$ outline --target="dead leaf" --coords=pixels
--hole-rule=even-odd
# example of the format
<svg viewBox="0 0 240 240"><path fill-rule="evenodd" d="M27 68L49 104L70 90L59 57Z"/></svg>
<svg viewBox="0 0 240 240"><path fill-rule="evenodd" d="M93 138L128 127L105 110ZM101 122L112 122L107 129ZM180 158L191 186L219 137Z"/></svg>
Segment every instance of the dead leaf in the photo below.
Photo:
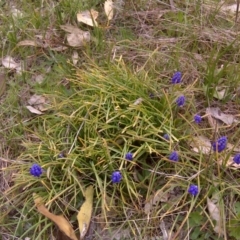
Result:
<svg viewBox="0 0 240 240"><path fill-rule="evenodd" d="M208 198L207 199L207 205L209 213L211 218L216 221L216 226L214 227L214 231L220 235L223 235L223 228L222 224L220 211L219 209L219 205L218 203L214 203L213 201ZM217 198L216 200L218 200Z"/></svg>
<svg viewBox="0 0 240 240"><path fill-rule="evenodd" d="M99 13L96 11L92 9L90 11L86 10L87 11L80 12L77 14L77 18L78 22L81 22L86 24L90 26L98 26L98 22L97 24L96 18L97 18Z"/></svg>
<svg viewBox="0 0 240 240"><path fill-rule="evenodd" d="M113 18L113 12L114 14L113 10L114 6L112 0L106 0L104 4L104 9L106 14L109 21Z"/></svg>
<svg viewBox="0 0 240 240"><path fill-rule="evenodd" d="M65 24L67 25L60 25L61 29L67 32L68 32L67 37L68 44L73 47L78 47L83 46L88 42L90 41L90 32L88 31L84 31L79 28L69 24Z"/></svg>
<svg viewBox="0 0 240 240"><path fill-rule="evenodd" d="M35 77L35 81L39 84L41 84L44 80L44 75L42 74L37 75Z"/></svg>
<svg viewBox="0 0 240 240"><path fill-rule="evenodd" d="M7 56L3 58L2 61L2 65L6 68L11 69L15 69L19 67L20 67L20 63L15 62L13 58L9 56Z"/></svg>
<svg viewBox="0 0 240 240"><path fill-rule="evenodd" d="M145 214L149 214L151 211L153 206L160 202L167 202L169 198L170 194L169 195L168 191L165 192L161 189L156 192L156 193L151 195L145 204L144 208Z"/></svg>
<svg viewBox="0 0 240 240"><path fill-rule="evenodd" d="M17 45L18 46L31 46L40 47L40 46L36 41L30 40L22 40L24 41L20 41Z"/></svg>
<svg viewBox="0 0 240 240"><path fill-rule="evenodd" d="M28 100L28 104L30 104L30 106L26 106L29 111L33 113L38 114L38 115L43 114L43 111L46 111L48 108L48 102L46 98L40 95L35 94Z"/></svg>
<svg viewBox="0 0 240 240"><path fill-rule="evenodd" d="M204 136L200 135L198 136L193 137L191 143L190 141L190 146L191 146L193 151L198 153L209 154L211 151L212 145L209 139Z"/></svg>
<svg viewBox="0 0 240 240"><path fill-rule="evenodd" d="M77 63L79 59L79 56L77 51L73 51L72 58L73 65L76 66Z"/></svg>
<svg viewBox="0 0 240 240"><path fill-rule="evenodd" d="M42 112L31 106L26 106L27 109L32 113L39 115L44 114Z"/></svg>
<svg viewBox="0 0 240 240"><path fill-rule="evenodd" d="M225 12L230 12L228 13L236 14L237 8L237 3L233 3L235 4L227 5L222 5L221 10Z"/></svg>
<svg viewBox="0 0 240 240"><path fill-rule="evenodd" d="M87 232L89 227L92 213L93 197L94 192L93 187L92 185L88 187L85 192L85 201L81 207L79 212L78 213L77 218L79 226L80 235L80 239L83 239Z"/></svg>
<svg viewBox="0 0 240 240"><path fill-rule="evenodd" d="M144 98L139 98L132 104L134 105L138 105L142 103L143 99Z"/></svg>
<svg viewBox="0 0 240 240"><path fill-rule="evenodd" d="M209 114L213 117L217 119L222 121L223 122L228 125L232 125L234 123L238 122L233 115L228 114L224 114L220 109L220 108L217 107L217 108L210 107L206 109L206 113Z"/></svg>
<svg viewBox="0 0 240 240"><path fill-rule="evenodd" d="M213 96L218 99L221 100L225 97L226 92L226 88L222 87L224 88L220 87L216 87L215 91L214 92Z"/></svg>
<svg viewBox="0 0 240 240"><path fill-rule="evenodd" d="M48 218L56 224L62 232L64 232L70 239L74 240L78 240L71 225L70 224L63 216L53 214L50 212L48 210L44 205L41 197L34 193L33 195L34 201L39 213L40 213Z"/></svg>
<svg viewBox="0 0 240 240"><path fill-rule="evenodd" d="M23 16L23 12L22 12L14 6L12 6L11 9L12 16L15 18L22 18Z"/></svg>
<svg viewBox="0 0 240 240"><path fill-rule="evenodd" d="M35 95L31 96L31 97L28 101L29 104L32 105L37 105L42 104L46 102L46 98L40 95L33 94Z"/></svg>
<svg viewBox="0 0 240 240"><path fill-rule="evenodd" d="M86 43L90 41L90 33L88 32L84 32L86 33L80 34L75 33L67 34L67 40L69 45L73 47L80 47L86 45Z"/></svg>
<svg viewBox="0 0 240 240"><path fill-rule="evenodd" d="M6 87L5 74L1 73L0 74L0 96L4 94Z"/></svg>

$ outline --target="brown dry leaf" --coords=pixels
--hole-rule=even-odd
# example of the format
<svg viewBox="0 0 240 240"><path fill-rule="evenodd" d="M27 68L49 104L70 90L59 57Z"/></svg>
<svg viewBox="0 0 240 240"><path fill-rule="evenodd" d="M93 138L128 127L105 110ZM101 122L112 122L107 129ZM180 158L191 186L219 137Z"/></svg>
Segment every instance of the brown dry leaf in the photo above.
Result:
<svg viewBox="0 0 240 240"><path fill-rule="evenodd" d="M3 58L2 61L2 65L6 68L11 69L15 69L17 73L21 73L23 70L21 64L22 63L19 63L15 62L15 61L12 57L8 56L7 56Z"/></svg>
<svg viewBox="0 0 240 240"><path fill-rule="evenodd" d="M69 24L65 24L67 25L60 25L61 29L67 32L68 32L67 37L68 44L73 47L78 47L83 46L88 42L90 41L90 32L88 31L84 31L79 28Z"/></svg>
<svg viewBox="0 0 240 240"><path fill-rule="evenodd" d="M240 164L236 164L233 160L234 156L230 156L232 157L229 157L228 162L227 160L226 166L233 169L240 169ZM221 165L223 163L223 159L219 159L221 160L219 161Z"/></svg>
<svg viewBox="0 0 240 240"><path fill-rule="evenodd" d="M219 205L218 203L214 203L214 199L210 200L211 199L207 198L207 207L211 218L216 221L216 226L214 227L214 231L220 235L223 235L223 228L222 224L220 211L219 209ZM218 201L218 198L215 197L215 200Z"/></svg>
<svg viewBox="0 0 240 240"><path fill-rule="evenodd" d="M228 125L232 125L234 123L238 122L233 115L228 114L224 114L220 109L221 108L215 107L217 108L211 107L210 107L206 109L206 113L211 115L213 117L217 119L222 121L223 122Z"/></svg>
<svg viewBox="0 0 240 240"><path fill-rule="evenodd" d="M16 45L19 46L31 46L45 48L49 48L53 51L63 51L69 48L65 46L51 46L50 42L44 40L43 36L39 35L36 35L37 40L36 41L30 40L25 40L21 41Z"/></svg>
<svg viewBox="0 0 240 240"><path fill-rule="evenodd" d="M114 6L112 0L106 0L104 4L104 9L108 19L110 21L113 17L114 12L113 11Z"/></svg>
<svg viewBox="0 0 240 240"><path fill-rule="evenodd" d="M44 114L42 112L35 108L31 106L26 106L27 109L32 113L39 115Z"/></svg>
<svg viewBox="0 0 240 240"><path fill-rule="evenodd" d="M192 142L190 142L190 146L191 146L193 151L198 153L209 154L211 152L211 148L212 146L210 140L204 136L200 135L192 138Z"/></svg>
<svg viewBox="0 0 240 240"><path fill-rule="evenodd" d="M93 203L93 198L94 190L92 185L88 187L85 192L85 201L81 207L79 212L78 213L77 218L79 226L80 235L80 239L83 239L87 232L89 227L92 213Z"/></svg>
<svg viewBox="0 0 240 240"><path fill-rule="evenodd" d="M82 12L80 12L77 14L77 18L78 22L81 22L86 24L90 26L98 26L98 24L96 20L98 16L99 13L93 9L89 10L91 11L87 10Z"/></svg>
<svg viewBox="0 0 240 240"><path fill-rule="evenodd" d="M225 4L221 6L221 10L225 12L230 12L228 13L236 14L237 8L237 3L236 3L229 5L225 5Z"/></svg>
<svg viewBox="0 0 240 240"><path fill-rule="evenodd" d="M41 197L34 193L33 196L35 205L37 208L39 213L43 214L45 216L55 223L59 228L62 232L64 232L70 239L74 240L78 240L71 225L70 224L63 216L53 214L50 212L48 210L44 205Z"/></svg>
<svg viewBox="0 0 240 240"><path fill-rule="evenodd" d="M209 114L208 114L206 110L207 117L209 124L214 132L218 132L219 120L218 120L214 118Z"/></svg>
<svg viewBox="0 0 240 240"><path fill-rule="evenodd" d="M40 115L41 113L42 115L44 110L45 112L48 108L47 107L47 103L48 103L46 98L40 95L38 95L34 94L28 101L29 106L26 106L30 112Z"/></svg>
<svg viewBox="0 0 240 240"><path fill-rule="evenodd" d="M144 208L145 214L149 214L151 211L153 206L155 205L159 202L167 202L169 198L170 195L168 191L165 191L165 192L161 189L156 192L156 193L151 195L145 204Z"/></svg>
<svg viewBox="0 0 240 240"><path fill-rule="evenodd" d="M77 63L79 59L79 56L77 51L73 51L72 58L73 65L76 66Z"/></svg>
<svg viewBox="0 0 240 240"><path fill-rule="evenodd" d="M228 149L235 152L240 152L240 147L237 146L230 143L227 143L227 149Z"/></svg>
<svg viewBox="0 0 240 240"><path fill-rule="evenodd" d="M134 105L138 105L142 103L143 99L144 98L139 98L132 104Z"/></svg>
<svg viewBox="0 0 240 240"><path fill-rule="evenodd" d="M80 34L75 33L67 34L67 40L69 45L73 47L80 47L86 45L86 43L90 41L90 33L88 32L84 32L86 33Z"/></svg>
<svg viewBox="0 0 240 240"><path fill-rule="evenodd" d="M218 99L221 100L223 99L226 93L226 88L224 87L216 87L215 91L214 92L213 96Z"/></svg>
<svg viewBox="0 0 240 240"><path fill-rule="evenodd" d="M18 46L31 46L40 47L40 46L36 41L30 40L22 40L24 41L20 41L17 45Z"/></svg>
<svg viewBox="0 0 240 240"><path fill-rule="evenodd" d="M34 94L28 101L29 104L32 105L37 105L42 104L46 102L46 98L40 95L38 95Z"/></svg>

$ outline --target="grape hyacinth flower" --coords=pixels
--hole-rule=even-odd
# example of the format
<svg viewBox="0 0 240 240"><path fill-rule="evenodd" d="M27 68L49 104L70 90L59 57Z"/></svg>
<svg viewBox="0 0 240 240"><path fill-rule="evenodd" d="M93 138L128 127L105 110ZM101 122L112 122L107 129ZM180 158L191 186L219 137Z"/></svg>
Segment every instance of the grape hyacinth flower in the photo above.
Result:
<svg viewBox="0 0 240 240"><path fill-rule="evenodd" d="M170 137L167 133L163 135L163 137L164 139L169 141L170 139Z"/></svg>
<svg viewBox="0 0 240 240"><path fill-rule="evenodd" d="M121 181L122 177L121 173L119 172L121 171L114 171L112 174L111 178L113 183L119 183Z"/></svg>
<svg viewBox="0 0 240 240"><path fill-rule="evenodd" d="M218 141L212 143L213 150L216 152L221 152L226 148L227 144L227 137L225 136L221 137L217 140Z"/></svg>
<svg viewBox="0 0 240 240"><path fill-rule="evenodd" d="M40 176L42 173L43 172L41 166L37 164L33 164L31 168L30 169L30 174L36 177L40 177Z"/></svg>
<svg viewBox="0 0 240 240"><path fill-rule="evenodd" d="M169 156L169 160L176 161L180 160L179 159L178 153L175 151L173 151Z"/></svg>
<svg viewBox="0 0 240 240"><path fill-rule="evenodd" d="M130 152L129 152L125 155L125 159L130 161L133 160L133 154Z"/></svg>
<svg viewBox="0 0 240 240"><path fill-rule="evenodd" d="M191 184L188 190L188 194L189 192L192 196L196 196L198 194L199 190L197 185L195 185Z"/></svg>
<svg viewBox="0 0 240 240"><path fill-rule="evenodd" d="M180 107L182 107L185 103L185 97L186 96L182 95L178 97L176 101L176 104Z"/></svg>
<svg viewBox="0 0 240 240"><path fill-rule="evenodd" d="M237 153L234 157L233 159L234 163L239 164L240 164L240 153Z"/></svg>
<svg viewBox="0 0 240 240"><path fill-rule="evenodd" d="M202 120L202 117L200 115L196 114L194 117L194 119L195 123L199 124Z"/></svg>
<svg viewBox="0 0 240 240"><path fill-rule="evenodd" d="M175 72L171 80L172 84L177 84L181 82L182 74L182 73L178 71L176 72Z"/></svg>

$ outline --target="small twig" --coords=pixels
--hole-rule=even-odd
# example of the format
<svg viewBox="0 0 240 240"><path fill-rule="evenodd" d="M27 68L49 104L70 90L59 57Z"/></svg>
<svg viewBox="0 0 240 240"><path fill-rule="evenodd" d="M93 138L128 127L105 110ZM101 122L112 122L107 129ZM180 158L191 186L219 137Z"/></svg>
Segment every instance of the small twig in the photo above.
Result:
<svg viewBox="0 0 240 240"><path fill-rule="evenodd" d="M176 10L176 8L174 4L173 0L169 0L170 2L171 10L174 11Z"/></svg>
<svg viewBox="0 0 240 240"><path fill-rule="evenodd" d="M235 19L235 23L237 23L238 18L238 14L239 10L240 0L237 0L237 6Z"/></svg>

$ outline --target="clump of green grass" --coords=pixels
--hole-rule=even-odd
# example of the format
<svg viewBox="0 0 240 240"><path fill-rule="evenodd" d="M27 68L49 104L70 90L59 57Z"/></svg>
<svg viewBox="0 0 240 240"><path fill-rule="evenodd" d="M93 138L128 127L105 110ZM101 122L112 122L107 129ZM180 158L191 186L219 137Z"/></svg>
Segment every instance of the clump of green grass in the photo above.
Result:
<svg viewBox="0 0 240 240"><path fill-rule="evenodd" d="M18 227L13 235L23 238L30 234L36 238L42 239L51 229L51 225L45 226L39 223L46 220L34 210L32 194L36 193L41 195L53 212L64 214L76 226L76 212L83 200L83 190L90 184L94 185L96 193L95 210L94 215L102 214L102 210L98 210L107 195L112 201L116 201L114 208L115 222L128 220L125 225L133 228L131 220L145 218L143 203L154 193L160 189L168 188L181 193L174 201L163 206L151 215L150 225L155 224L161 211L168 218L175 215L182 219L187 220L188 214L179 213L179 210L190 204L192 200L187 191L190 183L200 184L203 189L205 183L208 190L208 176L200 171L203 159L198 157L187 149L187 140L196 127L192 123L192 104L195 100L191 93L192 89L170 84L170 78L162 79L162 85L143 74L133 72L125 66L124 62L120 61L116 64L109 64L101 68L96 65L88 65L85 70L78 70L75 77L69 80L71 87L74 91L70 96L62 93L49 94L52 104L49 114L35 118L24 129L32 138L22 144L26 149L19 158L25 163L15 164L8 170L16 171L13 187L9 191L13 205L18 209L24 207L18 219L21 229L29 228L21 232ZM40 178L31 176L28 170L34 162L43 167L44 173ZM122 175L122 181L118 184L112 182L111 176L114 171L120 171ZM178 107L175 100L183 93L188 101L184 107ZM169 160L169 155L176 150L181 158L177 162ZM130 151L133 155L133 161L126 160L125 155ZM145 229L138 234L154 234L155 231ZM112 221L112 217L105 216L103 220L107 223ZM163 136L167 133L171 140L166 140ZM139 219L139 227L145 224ZM18 193L21 188L21 197ZM177 204L177 208L173 207Z"/></svg>

